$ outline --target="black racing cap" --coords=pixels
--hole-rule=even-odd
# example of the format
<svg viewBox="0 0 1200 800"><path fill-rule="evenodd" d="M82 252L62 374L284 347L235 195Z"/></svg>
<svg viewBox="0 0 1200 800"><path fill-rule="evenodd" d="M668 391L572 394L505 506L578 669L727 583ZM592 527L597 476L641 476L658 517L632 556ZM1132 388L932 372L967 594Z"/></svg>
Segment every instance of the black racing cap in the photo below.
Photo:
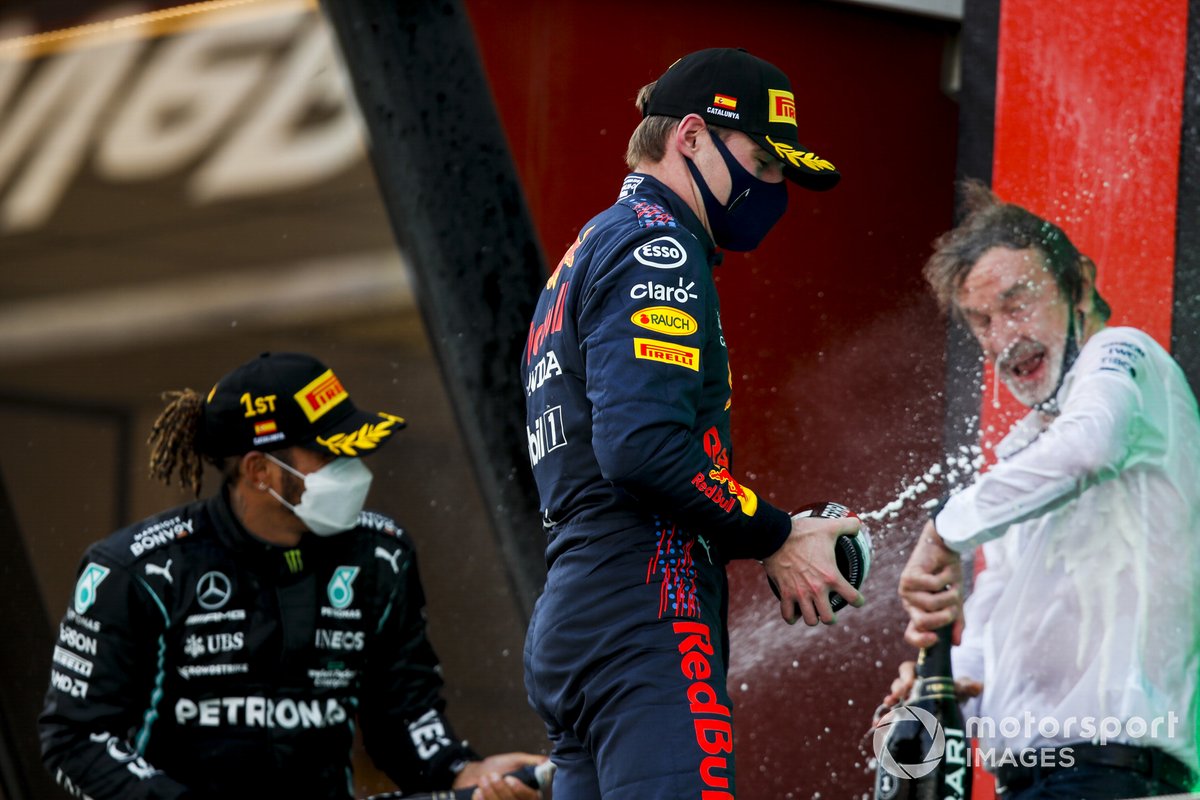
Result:
<svg viewBox="0 0 1200 800"><path fill-rule="evenodd" d="M217 458L243 454L252 450L269 451L294 446L302 446L324 454L353 457L367 455L389 440L394 433L405 426L403 418L385 413L372 414L358 410L336 374L313 356L297 353L263 353L220 379L207 396L204 408L201 442L204 453Z"/></svg>
<svg viewBox="0 0 1200 800"><path fill-rule="evenodd" d="M795 99L788 77L772 64L739 48L711 48L688 54L677 60L656 82L644 111L644 116L661 115L681 118L695 112L709 123L743 132L783 163L785 176L802 187L819 191L833 188L840 180L840 174L832 163L816 155L799 143Z"/></svg>

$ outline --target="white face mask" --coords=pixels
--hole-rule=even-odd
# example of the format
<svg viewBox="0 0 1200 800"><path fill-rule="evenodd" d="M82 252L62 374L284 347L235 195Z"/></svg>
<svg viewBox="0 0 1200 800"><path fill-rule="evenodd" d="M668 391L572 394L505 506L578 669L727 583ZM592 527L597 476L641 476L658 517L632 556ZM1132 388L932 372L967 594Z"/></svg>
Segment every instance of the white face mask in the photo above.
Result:
<svg viewBox="0 0 1200 800"><path fill-rule="evenodd" d="M268 492L298 517L315 535L328 536L348 530L356 526L372 481L372 474L359 458L336 458L316 471L306 475L267 453L263 453L267 458L304 481L305 487L299 504L293 506L271 488Z"/></svg>

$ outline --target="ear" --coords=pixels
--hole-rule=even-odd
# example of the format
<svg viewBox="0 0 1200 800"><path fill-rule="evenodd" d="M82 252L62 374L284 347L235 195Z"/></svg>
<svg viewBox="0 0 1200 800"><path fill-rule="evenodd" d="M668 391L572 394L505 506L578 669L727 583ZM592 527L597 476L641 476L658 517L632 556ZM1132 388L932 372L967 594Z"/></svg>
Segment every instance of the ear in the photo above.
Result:
<svg viewBox="0 0 1200 800"><path fill-rule="evenodd" d="M674 133L673 144L676 151L685 158L694 159L703 141L701 137L706 134L707 125L701 117L694 113L686 116L681 120Z"/></svg>
<svg viewBox="0 0 1200 800"><path fill-rule="evenodd" d="M260 484L269 483L269 461L260 451L251 451L241 456L239 475L251 485L256 487Z"/></svg>
<svg viewBox="0 0 1200 800"><path fill-rule="evenodd" d="M1095 290L1096 268L1095 263L1087 256L1080 253L1080 272L1081 276L1080 295L1079 299L1074 308L1086 317L1090 317L1095 308Z"/></svg>

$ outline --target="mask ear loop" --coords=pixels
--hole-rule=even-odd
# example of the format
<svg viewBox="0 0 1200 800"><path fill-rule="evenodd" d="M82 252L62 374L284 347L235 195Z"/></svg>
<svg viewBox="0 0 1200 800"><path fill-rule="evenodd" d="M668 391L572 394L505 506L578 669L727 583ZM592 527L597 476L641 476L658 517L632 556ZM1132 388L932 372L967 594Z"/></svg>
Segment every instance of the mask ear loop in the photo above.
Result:
<svg viewBox="0 0 1200 800"><path fill-rule="evenodd" d="M306 477L305 474L300 472L291 466L267 452L263 452L264 457L271 461L292 474L304 482ZM265 490L281 504L290 510L295 514L296 506L290 503L272 488L260 482L259 488Z"/></svg>
<svg viewBox="0 0 1200 800"><path fill-rule="evenodd" d="M1033 406L1036 410L1055 415L1058 413L1057 396L1065 380L1066 375L1073 365L1077 358L1080 350L1078 337L1083 335L1084 315L1082 311L1074 311L1068 318L1068 323L1058 379L1054 388L1046 400ZM1079 331L1078 336L1076 332L1077 324Z"/></svg>
<svg viewBox="0 0 1200 800"><path fill-rule="evenodd" d="M303 481L307 476L285 462L273 456L267 452L263 452L264 457L281 467ZM260 483L260 487L264 486Z"/></svg>
<svg viewBox="0 0 1200 800"><path fill-rule="evenodd" d="M750 187L745 189L735 197L731 194L739 180L736 171L747 172L714 130L710 127L708 131L714 145L720 154L730 177L730 183L731 195L724 207L727 212L731 212L750 195Z"/></svg>

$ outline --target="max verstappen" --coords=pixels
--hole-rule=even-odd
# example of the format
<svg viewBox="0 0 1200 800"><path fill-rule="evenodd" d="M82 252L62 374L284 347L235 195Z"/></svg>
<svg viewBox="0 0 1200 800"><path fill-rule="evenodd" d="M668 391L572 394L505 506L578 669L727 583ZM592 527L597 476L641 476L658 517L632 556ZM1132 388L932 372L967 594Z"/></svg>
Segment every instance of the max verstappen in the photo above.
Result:
<svg viewBox="0 0 1200 800"><path fill-rule="evenodd" d="M482 760L455 736L444 715L439 665L425 633L423 594L411 541L391 519L362 509L373 477L361 458L387 443L405 423L398 416L360 412L333 371L307 354L264 354L229 373L204 398L190 389L175 393L151 432L151 475L169 483L174 472L199 498L204 460L216 465L226 480L217 495L150 517L91 546L83 557L74 596L59 629L46 704L39 722L45 764L68 793L88 798L351 798L351 750L357 723L374 763L406 792L478 785L475 800L535 800L537 792L498 775L543 759L515 752Z"/></svg>
<svg viewBox="0 0 1200 800"><path fill-rule="evenodd" d="M546 520L548 579L526 636L526 687L553 743L555 800L727 800L735 795L732 715L726 680L728 655L726 563L732 559L758 558L781 591L781 613L788 622L831 623L830 591L861 607L863 597L838 573L833 552L836 536L857 532L858 520L793 519L733 476L730 425L732 379L713 277L719 248L752 251L783 214L787 203L785 177L807 189L829 189L840 177L833 165L802 147L797 140L796 105L788 78L778 68L740 49L708 49L685 56L638 94L643 119L631 138L626 161L631 168L615 204L585 224L541 293L524 354L529 454Z"/></svg>

